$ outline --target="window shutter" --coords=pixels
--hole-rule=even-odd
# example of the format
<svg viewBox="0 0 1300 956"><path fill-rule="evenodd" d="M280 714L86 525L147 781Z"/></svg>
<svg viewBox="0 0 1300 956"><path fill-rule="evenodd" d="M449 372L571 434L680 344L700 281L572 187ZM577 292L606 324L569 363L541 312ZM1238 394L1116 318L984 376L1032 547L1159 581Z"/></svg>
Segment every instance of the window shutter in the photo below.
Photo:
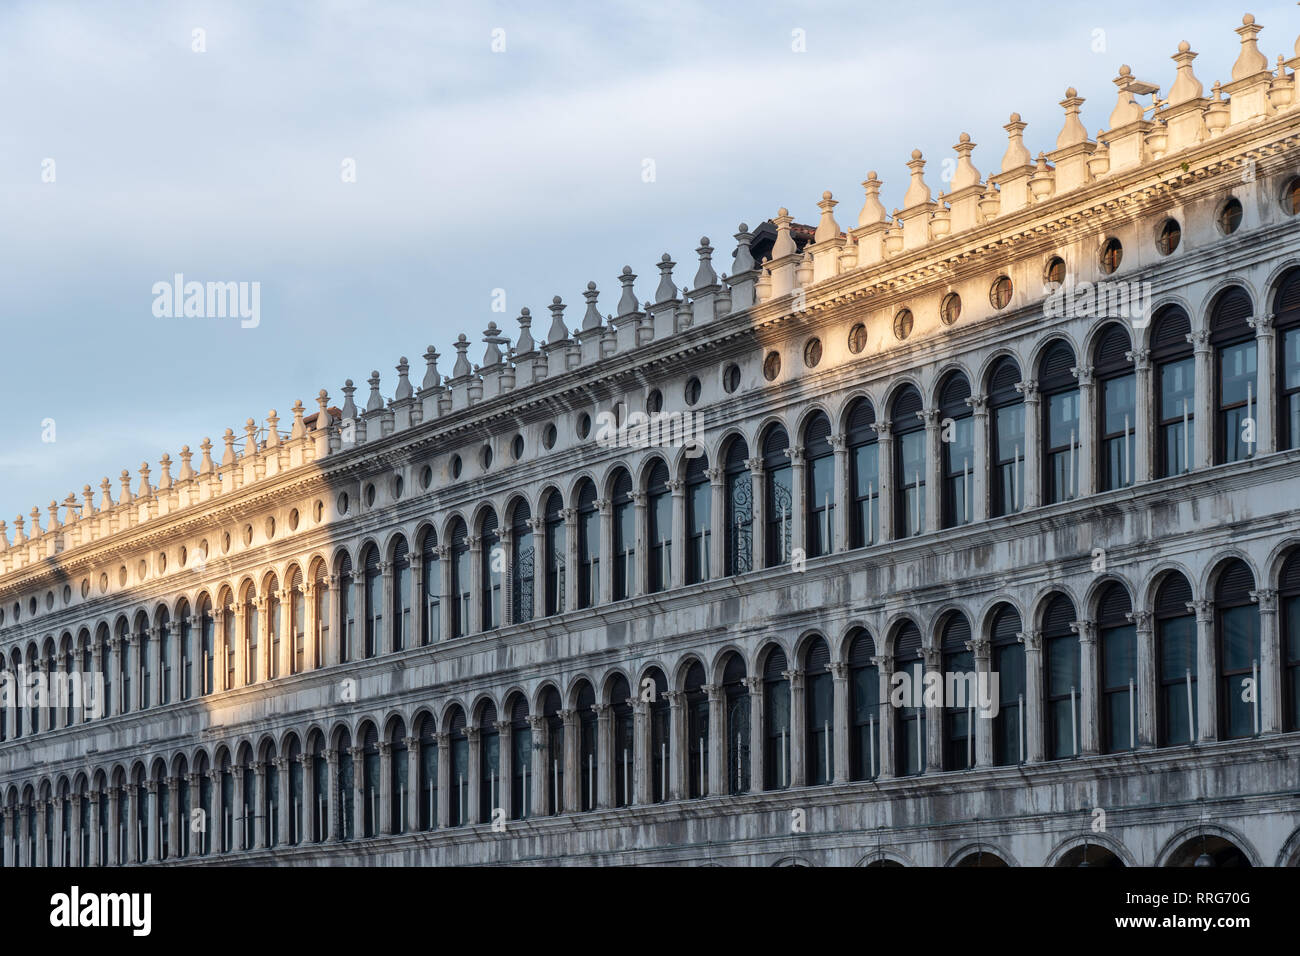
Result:
<svg viewBox="0 0 1300 956"><path fill-rule="evenodd" d="M1164 360L1184 354L1192 354L1193 348L1186 338L1191 332L1189 318L1181 308L1174 306L1166 306L1156 314L1151 340L1153 357L1159 360Z"/></svg>
<svg viewBox="0 0 1300 956"><path fill-rule="evenodd" d="M747 443L740 436L731 440L728 447L725 463L727 469L731 471L741 471L746 469L746 461L749 456Z"/></svg>
<svg viewBox="0 0 1300 956"><path fill-rule="evenodd" d="M1130 337L1123 327L1117 324L1111 324L1102 335L1096 346L1094 365L1098 376L1130 369L1132 364L1125 356L1131 349Z"/></svg>
<svg viewBox="0 0 1300 956"><path fill-rule="evenodd" d="M1058 594L1050 602L1044 614L1043 621L1043 631L1046 636L1065 636L1073 633L1070 626L1076 619L1075 611L1072 603L1066 596Z"/></svg>
<svg viewBox="0 0 1300 956"><path fill-rule="evenodd" d="M1064 341L1058 341L1050 346L1040 362L1039 385L1042 391L1066 389L1074 386L1076 381L1070 369L1076 365L1073 349Z"/></svg>
<svg viewBox="0 0 1300 956"><path fill-rule="evenodd" d="M1111 584L1104 592L1099 602L1098 615L1100 625L1104 627L1116 627L1128 625L1127 615L1131 612L1131 602L1125 589L1120 584Z"/></svg>
<svg viewBox="0 0 1300 956"><path fill-rule="evenodd" d="M921 636L915 624L909 621L899 629L895 642L895 657L898 662L921 657Z"/></svg>
<svg viewBox="0 0 1300 956"><path fill-rule="evenodd" d="M876 420L873 405L866 399L858 399L853 405L848 417L847 432L847 439L850 444L855 445L875 441L877 436L872 426Z"/></svg>
<svg viewBox="0 0 1300 956"><path fill-rule="evenodd" d="M946 623L943 636L942 649L947 652L961 652L966 650L966 644L971 638L970 625L963 614L952 614Z"/></svg>
<svg viewBox="0 0 1300 956"><path fill-rule="evenodd" d="M728 684L732 684L737 683L743 680L745 676L745 667L743 659L737 654L732 654L728 659L727 663L724 669L723 679L723 683Z"/></svg>
<svg viewBox="0 0 1300 956"><path fill-rule="evenodd" d="M771 467L777 467L787 464L789 460L784 449L790 447L787 431L780 426L772 426L767 432L763 442L763 449L764 465Z"/></svg>
<svg viewBox="0 0 1300 956"><path fill-rule="evenodd" d="M1291 270L1283 276L1278 292L1275 298L1274 311L1276 315L1275 325L1279 327L1288 327L1300 323L1300 268Z"/></svg>
<svg viewBox="0 0 1300 956"><path fill-rule="evenodd" d="M831 432L831 424L827 416L818 412L809 422L805 431L805 453L807 458L816 458L833 454L829 439Z"/></svg>
<svg viewBox="0 0 1300 956"><path fill-rule="evenodd" d="M665 492L667 483L669 479L669 472L667 466L662 459L657 459L650 473L647 484L647 494L659 494Z"/></svg>
<svg viewBox="0 0 1300 956"><path fill-rule="evenodd" d="M872 660L875 656L875 648L873 638L865 631L860 631L851 643L848 658L849 667L859 667L872 666Z"/></svg>
<svg viewBox="0 0 1300 956"><path fill-rule="evenodd" d="M398 540L394 549L394 563L401 564L407 561L409 556L409 549L405 538L401 536Z"/></svg>
<svg viewBox="0 0 1300 956"><path fill-rule="evenodd" d="M945 415L949 417L958 417L970 413L971 409L965 401L971 394L969 382L964 374L957 372L952 372L946 378L940 394L940 404Z"/></svg>
<svg viewBox="0 0 1300 956"><path fill-rule="evenodd" d="M1255 587L1253 574L1245 563L1239 560L1234 560L1221 572L1216 589L1216 600L1223 602L1237 602L1249 600L1249 593Z"/></svg>
<svg viewBox="0 0 1300 956"><path fill-rule="evenodd" d="M702 665L698 661L694 661L687 672L685 686L687 690L697 689L703 686L705 682L705 673Z"/></svg>
<svg viewBox="0 0 1300 956"><path fill-rule="evenodd" d="M1285 593L1289 595L1300 594L1300 549L1295 549L1290 555L1283 566L1280 576L1279 587Z"/></svg>
<svg viewBox="0 0 1300 956"><path fill-rule="evenodd" d="M1253 312L1251 301L1247 293L1239 287L1233 287L1220 294L1215 303L1211 313L1211 341L1217 344L1240 337L1254 335L1248 324Z"/></svg>
<svg viewBox="0 0 1300 956"><path fill-rule="evenodd" d="M1183 615L1187 614L1186 603L1192 600L1192 593L1189 584L1181 574L1172 573L1164 581L1157 592L1156 605L1157 613Z"/></svg>
<svg viewBox="0 0 1300 956"><path fill-rule="evenodd" d="M497 711L494 703L488 700L481 708L478 726L482 729L494 732L496 731L495 725L498 718Z"/></svg>
<svg viewBox="0 0 1300 956"><path fill-rule="evenodd" d="M789 670L786 656L780 648L775 648L769 654L766 660L764 670L764 678L769 681L782 679L783 672Z"/></svg>
<svg viewBox="0 0 1300 956"><path fill-rule="evenodd" d="M1018 640L1017 635L1021 629L1021 624L1018 612L1008 605L1004 605L998 612L994 622L992 633L993 643L1000 644L1014 643Z"/></svg>
<svg viewBox="0 0 1300 956"><path fill-rule="evenodd" d="M922 411L922 401L920 393L915 387L907 385L896 396L893 403L893 411L891 417L895 431L908 431L915 427L922 427L922 423L915 413Z"/></svg>
<svg viewBox="0 0 1300 956"><path fill-rule="evenodd" d="M633 488L631 476L625 469L619 471L613 486L613 490L615 502L621 504L630 501Z"/></svg>
<svg viewBox="0 0 1300 956"><path fill-rule="evenodd" d="M824 672L829 670L830 656L828 647L824 639L816 638L808 649L805 671L810 674Z"/></svg>
<svg viewBox="0 0 1300 956"><path fill-rule="evenodd" d="M1014 360L1009 357L1002 357L996 364L990 376L989 395L990 402L994 404L1000 404L1018 399L1019 395L1015 387L1021 379L1020 369Z"/></svg>

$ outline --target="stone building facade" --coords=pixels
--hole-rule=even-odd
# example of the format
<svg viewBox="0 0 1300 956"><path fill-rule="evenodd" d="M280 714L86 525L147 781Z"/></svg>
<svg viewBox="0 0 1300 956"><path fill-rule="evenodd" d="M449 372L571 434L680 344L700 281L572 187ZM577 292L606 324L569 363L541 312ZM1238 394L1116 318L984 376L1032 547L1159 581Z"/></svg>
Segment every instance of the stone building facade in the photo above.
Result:
<svg viewBox="0 0 1300 956"><path fill-rule="evenodd" d="M946 195L933 196L915 151L901 209L887 215L872 172L856 227L842 229L826 192L816 228L799 226L785 209L753 231L741 225L729 274L717 275L706 238L689 288L665 254L652 301L641 302L625 267L616 312L603 318L594 282L576 329L556 296L542 342L524 309L515 342L490 323L482 364L471 366L464 334L446 379L430 346L420 388L402 358L391 399L372 373L368 401L301 407L283 431L275 414L173 463L52 503L0 533L0 643L7 694L0 754L3 865L179 863L618 863L1020 865L1296 865L1300 860L1300 122L1293 84L1300 48L1271 67L1247 16L1232 77L1206 95L1183 43L1167 98L1122 67L1109 128L1089 139L1071 88L1054 148L1032 157L1014 113L999 171L984 178L963 133ZM947 695L898 698L930 672ZM954 692L985 686L985 707Z"/></svg>

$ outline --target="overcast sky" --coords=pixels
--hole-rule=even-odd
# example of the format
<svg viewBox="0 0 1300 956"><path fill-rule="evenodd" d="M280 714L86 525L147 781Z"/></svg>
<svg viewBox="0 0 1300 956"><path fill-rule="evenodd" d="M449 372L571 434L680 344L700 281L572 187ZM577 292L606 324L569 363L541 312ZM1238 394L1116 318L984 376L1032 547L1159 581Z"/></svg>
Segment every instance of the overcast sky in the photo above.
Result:
<svg viewBox="0 0 1300 956"><path fill-rule="evenodd" d="M0 425L0 519L29 511L107 477L149 462L212 438L276 407L286 428L295 398L312 410L320 387L341 403L341 384L381 371L384 397L392 396L398 356L407 355L418 387L426 345L436 345L449 374L458 332L472 339L471 361L482 362L481 334L492 319L514 336L520 306L530 306L544 335L552 295L564 297L570 328L581 319L585 282L597 281L602 312L615 311L620 267L633 265L640 300L652 297L661 252L678 260L677 285L690 284L699 237L709 235L727 272L737 222L755 225L786 205L799 222L816 223L821 191L835 192L840 226L855 227L866 171L879 170L886 209L901 205L910 150L923 149L931 190L942 189L941 163L964 130L978 143L973 162L986 175L999 169L1009 112L1021 112L1031 153L1054 148L1065 87L1077 86L1090 135L1107 124L1120 63L1168 91L1178 41L1190 40L1205 90L1230 75L1243 9L1220 2L1044 4L801 2L487 3L23 3L7 0L0 9L0 388L8 412ZM261 283L260 325L244 329L237 319L155 317L152 286L173 277ZM1293 3L1252 4L1267 57L1294 53L1300 14ZM492 312L493 289L506 290L506 313ZM347 159L355 161L355 182L342 181Z"/></svg>

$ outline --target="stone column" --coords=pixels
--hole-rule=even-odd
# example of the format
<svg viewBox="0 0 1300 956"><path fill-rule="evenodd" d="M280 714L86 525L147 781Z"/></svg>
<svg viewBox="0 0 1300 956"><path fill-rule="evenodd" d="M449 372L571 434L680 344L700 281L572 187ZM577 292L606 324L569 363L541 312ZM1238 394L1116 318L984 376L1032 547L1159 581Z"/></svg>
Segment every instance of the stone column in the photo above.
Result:
<svg viewBox="0 0 1300 956"><path fill-rule="evenodd" d="M598 552L600 568L598 593L592 595L594 604L603 605L613 602L614 557L613 512L613 499L600 498L595 503L599 513L599 548Z"/></svg>
<svg viewBox="0 0 1300 956"><path fill-rule="evenodd" d="M54 797L52 802L54 811L55 855L56 861L55 865L65 867L73 865L71 861L71 854L75 852L76 846L75 838L78 826L77 814L71 812L71 808L75 807L77 801L75 795L69 795L67 801L70 807L71 815L68 846L64 849L62 824L65 799L60 796Z"/></svg>
<svg viewBox="0 0 1300 956"><path fill-rule="evenodd" d="M439 792L437 803L438 818L435 826L445 829L451 825L450 807L451 779L451 749L450 734L445 732L435 733L435 738L438 748L438 777L437 784Z"/></svg>
<svg viewBox="0 0 1300 956"><path fill-rule="evenodd" d="M791 698L790 729L790 786L795 787L807 786L806 763L806 736L804 671L792 669L781 673L789 681Z"/></svg>
<svg viewBox="0 0 1300 956"><path fill-rule="evenodd" d="M202 843L204 831L210 824L202 810L201 789L202 773L192 771L187 774L190 796L190 811L188 817L180 817L180 824L188 834L189 848L187 856L202 856ZM196 819L201 820L203 829L196 832L193 827ZM196 809L200 812L195 813Z"/></svg>
<svg viewBox="0 0 1300 956"><path fill-rule="evenodd" d="M707 577L711 579L725 577L726 513L726 497L725 470L719 467L712 467L705 470L710 482L710 540L708 552L709 568Z"/></svg>
<svg viewBox="0 0 1300 956"><path fill-rule="evenodd" d="M944 710L942 706L925 705L925 772L937 772L943 770L943 738ZM929 673L938 673L942 679L942 659L940 650L936 647L923 647L922 651L924 672Z"/></svg>
<svg viewBox="0 0 1300 956"><path fill-rule="evenodd" d="M481 750L481 729L476 727L466 727L465 732L468 742L468 763L463 812L464 821L469 824L486 822L478 817L481 798L482 757ZM459 785L458 780L452 785Z"/></svg>
<svg viewBox="0 0 1300 956"><path fill-rule="evenodd" d="M3 808L4 820L3 849L5 865L9 867L16 867L19 862L15 856L19 843L16 837L16 829L18 825L18 815L14 808Z"/></svg>
<svg viewBox="0 0 1300 956"><path fill-rule="evenodd" d="M879 710L876 729L877 733L877 747L879 758L878 779L886 779L895 776L894 728L892 719L893 709L890 704L890 681L894 666L894 659L892 655L877 655L871 659L878 671L878 702Z"/></svg>
<svg viewBox="0 0 1300 956"><path fill-rule="evenodd" d="M168 815L168 845L167 850L169 858L177 858L181 857L182 838L180 810L181 804L180 777L170 777L167 781L169 798Z"/></svg>
<svg viewBox="0 0 1300 956"><path fill-rule="evenodd" d="M1018 639L1025 647L1026 679L1026 695L1024 719L1025 733L1025 756L1027 762L1041 762L1044 754L1043 733L1044 716L1043 692L1042 650L1041 646L1042 632L1037 629L1019 632Z"/></svg>
<svg viewBox="0 0 1300 956"><path fill-rule="evenodd" d="M135 863L140 861L140 835L139 820L140 816L139 799L139 788L133 784L129 784L124 788L128 798L127 815L127 834L128 842L126 858L128 862Z"/></svg>
<svg viewBox="0 0 1300 956"><path fill-rule="evenodd" d="M1276 438L1273 416L1276 389L1275 382L1276 364L1274 330L1274 314L1266 313L1251 319L1250 324L1256 332L1257 358L1257 376L1255 438L1254 454L1258 455L1271 454L1276 450ZM1261 709L1261 729L1263 726L1263 713Z"/></svg>
<svg viewBox="0 0 1300 956"><path fill-rule="evenodd" d="M673 691L666 691L664 695L670 703L669 778L669 792L664 798L675 800L683 799L688 791L686 769L688 750L686 746L687 724L685 710L685 696L683 692Z"/></svg>
<svg viewBox="0 0 1300 956"><path fill-rule="evenodd" d="M1195 366L1195 381L1194 386L1195 416L1193 456L1193 468L1209 467L1213 462L1213 451L1212 432L1216 425L1213 404L1212 386L1213 382L1213 350L1210 344L1208 328L1190 332L1187 339L1194 346Z"/></svg>
<svg viewBox="0 0 1300 956"><path fill-rule="evenodd" d="M162 858L161 849L161 831L159 809L158 781L151 779L146 781L146 798L145 817L148 836L146 862L156 862Z"/></svg>
<svg viewBox="0 0 1300 956"><path fill-rule="evenodd" d="M849 459L846 440L844 434L833 434L828 439L834 453L833 508L834 516L831 525L832 540L829 548L832 553L849 550L850 538L848 519L850 512L850 488Z"/></svg>
<svg viewBox="0 0 1300 956"><path fill-rule="evenodd" d="M755 793L764 791L765 777L765 749L764 744L765 716L765 702L763 692L763 681L761 677L751 676L744 679L749 692L751 713L750 718L750 790Z"/></svg>
<svg viewBox="0 0 1300 956"><path fill-rule="evenodd" d="M849 711L850 703L848 666L842 662L836 661L829 665L833 675L834 696L833 701L834 718L833 723L833 770L832 783L848 783L850 775L850 749L849 744L851 719Z"/></svg>
<svg viewBox="0 0 1300 956"><path fill-rule="evenodd" d="M563 803L565 812L573 812L581 807L581 777L579 772L580 756L580 726L576 711L567 709L558 712L564 726L564 786Z"/></svg>
<svg viewBox="0 0 1300 956"><path fill-rule="evenodd" d="M254 779L254 797L252 817L253 833L253 849L258 850L266 848L268 843L267 834L269 827L269 820L265 820L263 814L268 805L266 773L265 765L259 760L255 760L253 765Z"/></svg>
<svg viewBox="0 0 1300 956"><path fill-rule="evenodd" d="M379 633L374 635L374 650L376 656L395 651L399 630L399 625L396 606L394 602L394 581L395 569L392 562L382 559L377 566L380 576L381 598L381 625Z"/></svg>
<svg viewBox="0 0 1300 956"><path fill-rule="evenodd" d="M392 760L392 747L389 741L383 740L379 741L380 766L378 786L379 800L379 812L375 815L374 824L376 834L388 834L396 832L391 810L392 799L391 786Z"/></svg>
<svg viewBox="0 0 1300 956"><path fill-rule="evenodd" d="M144 681L141 673L142 669L141 664L142 659L141 634L131 633L127 638L131 646L131 651L128 656L133 673L131 675L132 679L130 707L132 712L139 712L144 707ZM44 669L43 662L39 662L38 667Z"/></svg>
<svg viewBox="0 0 1300 956"><path fill-rule="evenodd" d="M328 818L325 822L323 832L326 842L332 842L342 838L342 832L340 824L338 752L331 748L325 752L327 767L327 808Z"/></svg>
<svg viewBox="0 0 1300 956"><path fill-rule="evenodd" d="M89 842L89 849L88 860L81 860L80 864L95 867L104 865L104 861L100 860L100 831L103 824L101 820L98 793L92 790L86 798L90 801L90 824L91 832ZM10 847L6 843L5 852L5 860L12 860Z"/></svg>
<svg viewBox="0 0 1300 956"><path fill-rule="evenodd" d="M452 634L453 611L452 604L452 581L451 552L449 547L445 545L437 545L434 550L438 557L440 580L441 595L439 607L440 615L440 640L449 640Z"/></svg>
<svg viewBox="0 0 1300 956"><path fill-rule="evenodd" d="M113 687L107 703L106 714L110 716L119 716L122 712L121 705L123 700L122 693L122 662L124 652L123 641L120 635L110 634L107 641L109 653L108 672L113 683ZM14 730L13 719L13 714L11 710L10 721L10 730Z"/></svg>
<svg viewBox="0 0 1300 956"><path fill-rule="evenodd" d="M1097 626L1095 621L1085 619L1073 622L1071 628L1078 636L1080 651L1080 682L1078 706L1079 710L1079 746L1081 754L1095 754L1100 752L1100 693L1099 656L1097 642Z"/></svg>
<svg viewBox="0 0 1300 956"><path fill-rule="evenodd" d="M973 522L987 521L989 510L989 441L987 395L980 394L969 397L965 401L973 409L972 422L972 450L973 454L971 484L971 517Z"/></svg>
<svg viewBox="0 0 1300 956"><path fill-rule="evenodd" d="M942 457L941 450L942 428L941 413L938 408L928 408L918 413L924 422L926 433L926 493L924 525L926 532L938 531L942 523Z"/></svg>
<svg viewBox="0 0 1300 956"><path fill-rule="evenodd" d="M672 510L672 540L669 544L670 575L667 583L670 588L682 588L685 583L685 557L688 544L687 535L684 481L672 477L666 484L671 494Z"/></svg>
<svg viewBox="0 0 1300 956"><path fill-rule="evenodd" d="M364 816L366 800L364 789L364 760L365 756L364 747L360 746L354 746L350 749L353 765L353 816L354 834L357 840L364 839Z"/></svg>
<svg viewBox="0 0 1300 956"><path fill-rule="evenodd" d="M1157 437L1152 415L1152 375L1149 349L1134 349L1126 353L1126 358L1134 363L1135 389L1135 421L1133 431L1134 450L1133 455L1134 470L1133 479L1135 484L1151 480Z"/></svg>
<svg viewBox="0 0 1300 956"><path fill-rule="evenodd" d="M988 638L979 637L967 642L966 646L973 656L978 681L982 693L986 693L995 706L1000 705L991 676L991 647ZM974 726L967 730L975 736L975 766L982 767L992 766L993 761L993 718L982 714L978 705L974 711Z"/></svg>
<svg viewBox="0 0 1300 956"><path fill-rule="evenodd" d="M108 829L108 841L109 859L105 861L105 865L115 864L119 865L123 863L123 854L120 846L118 821L120 813L121 788L109 785L109 801L110 819Z"/></svg>
<svg viewBox="0 0 1300 956"><path fill-rule="evenodd" d="M1135 624L1136 668L1134 711L1136 715L1135 737L1139 749L1150 749L1156 746L1156 719L1159 688L1156 667L1153 619L1152 612L1140 610L1129 614L1128 619Z"/></svg>
<svg viewBox="0 0 1300 956"><path fill-rule="evenodd" d="M514 528L508 524L499 529L502 568L501 577L501 591L498 611L500 623L503 627L515 623L517 613L513 603L515 556ZM413 567L417 562L413 562Z"/></svg>
<svg viewBox="0 0 1300 956"><path fill-rule="evenodd" d="M1282 660L1277 610L1277 591L1272 589L1258 589L1250 593L1252 600L1257 601L1260 621L1259 685L1256 689L1261 733L1276 733L1282 731ZM1261 409L1267 403L1261 401Z"/></svg>
<svg viewBox="0 0 1300 956"><path fill-rule="evenodd" d="M721 686L716 684L708 684L703 687L708 696L709 708L709 720L708 757L706 792L708 796L718 796L727 794L726 777L726 744L725 695Z"/></svg>
<svg viewBox="0 0 1300 956"><path fill-rule="evenodd" d="M403 797L406 810L407 831L419 831L420 807L420 786L421 782L419 762L420 756L420 738L413 736L406 736L404 740L407 750L407 792ZM431 820L431 826L435 822Z"/></svg>
<svg viewBox="0 0 1300 956"><path fill-rule="evenodd" d="M280 645L278 661L278 675L283 678L294 673L294 643L296 639L296 630L298 623L294 618L294 588L286 586L279 591L281 614L281 624Z"/></svg>
<svg viewBox="0 0 1300 956"><path fill-rule="evenodd" d="M498 720L495 725L498 732L498 740L497 793L492 805L493 811L500 809L504 810L506 819L509 819L512 811L513 784L513 763L511 757L513 734L513 726L510 720ZM493 822L490 816L487 822Z"/></svg>
<svg viewBox="0 0 1300 956"><path fill-rule="evenodd" d="M314 754L303 752L296 757L301 769L302 781L301 808L296 820L299 844L311 843L315 834L317 811L317 797L315 785L314 762Z"/></svg>
<svg viewBox="0 0 1300 956"><path fill-rule="evenodd" d="M635 804L644 806L653 802L653 761L650 704L636 695L630 702L633 712L633 730L634 748L632 771L634 776L632 790Z"/></svg>
<svg viewBox="0 0 1300 956"><path fill-rule="evenodd" d="M1095 493L1098 451L1094 434L1096 417L1096 399L1094 383L1094 367L1080 365L1073 370L1077 378L1079 391L1079 452L1077 460L1075 477L1078 497L1083 497Z"/></svg>
<svg viewBox="0 0 1300 956"><path fill-rule="evenodd" d="M791 447L784 450L791 460L791 560L797 548L807 556L806 507L806 464L803 447Z"/></svg>
<svg viewBox="0 0 1300 956"><path fill-rule="evenodd" d="M648 593L648 569L649 561L647 496L645 492L637 490L631 493L634 509L634 524L635 546L633 580L629 582L629 595L635 597Z"/></svg>
<svg viewBox="0 0 1300 956"><path fill-rule="evenodd" d="M616 803L615 793L614 754L612 724L612 706L604 704L596 704L591 706L597 716L596 779L596 800L594 806L603 809L612 808Z"/></svg>
<svg viewBox="0 0 1300 956"><path fill-rule="evenodd" d="M316 608L317 585L311 581L304 581L303 590L304 599L303 603L304 611L303 629L304 633L304 652L301 673L317 669L315 655L316 637L320 623L317 619ZM413 569L419 569L419 561L413 563ZM416 594L420 593L417 587Z"/></svg>
<svg viewBox="0 0 1300 956"><path fill-rule="evenodd" d="M751 569L757 569L766 566L766 497L764 491L764 472L763 459L760 455L746 459L746 464L751 477Z"/></svg>
<svg viewBox="0 0 1300 956"><path fill-rule="evenodd" d="M148 696L151 706L160 706L163 701L164 672L161 651L161 637L164 629L156 625L147 629L150 636L149 651L149 668L151 685Z"/></svg>
<svg viewBox="0 0 1300 956"><path fill-rule="evenodd" d="M1214 638L1214 602L1207 600L1187 602L1187 607L1197 615L1197 733L1193 736L1193 740L1210 741L1218 740L1216 677Z"/></svg>
<svg viewBox="0 0 1300 956"><path fill-rule="evenodd" d="M548 744L548 726L545 717L530 715L528 719L532 737L532 745L530 757L530 796L529 807L533 815L544 816L550 812L547 778L546 756Z"/></svg>
<svg viewBox="0 0 1300 956"><path fill-rule="evenodd" d="M576 610L578 606L578 580L579 574L577 512L573 507L561 509L560 513L564 523L565 533L565 591L562 611Z"/></svg>
<svg viewBox="0 0 1300 956"><path fill-rule="evenodd" d="M1023 395L1025 431L1023 509L1038 507L1042 500L1041 492L1042 452L1040 436L1040 400L1037 380L1027 380L1016 384L1016 388Z"/></svg>
<svg viewBox="0 0 1300 956"><path fill-rule="evenodd" d="M269 594L259 594L256 599L256 604L258 611L257 627L258 631L258 682L264 682L270 679L271 672L270 603Z"/></svg>
<svg viewBox="0 0 1300 956"><path fill-rule="evenodd" d="M50 865L46 852L45 827L47 814L49 813L49 808L46 802L38 799L36 806L36 855L35 866L40 867L45 867Z"/></svg>
<svg viewBox="0 0 1300 956"><path fill-rule="evenodd" d="M892 435L892 423L888 420L882 420L871 424L878 437L878 473L877 487L878 515L877 540L881 542L894 540L894 516L893 483L894 439Z"/></svg>
<svg viewBox="0 0 1300 956"><path fill-rule="evenodd" d="M465 635L477 633L485 630L483 617L484 595L488 582L484 580L482 573L482 537L470 533L466 538L469 556L470 588L470 608L463 629ZM458 594L455 599L459 600Z"/></svg>
<svg viewBox="0 0 1300 956"><path fill-rule="evenodd" d="M234 684L232 689L245 686L247 672L246 667L245 612L243 603L235 603L234 608L235 619L234 640L234 663Z"/></svg>
<svg viewBox="0 0 1300 956"><path fill-rule="evenodd" d="M289 758L282 756L275 758L278 781L278 819L276 823L276 836L277 844L282 847L291 845L290 836L290 821L294 811L292 802ZM272 821L268 821L268 828Z"/></svg>

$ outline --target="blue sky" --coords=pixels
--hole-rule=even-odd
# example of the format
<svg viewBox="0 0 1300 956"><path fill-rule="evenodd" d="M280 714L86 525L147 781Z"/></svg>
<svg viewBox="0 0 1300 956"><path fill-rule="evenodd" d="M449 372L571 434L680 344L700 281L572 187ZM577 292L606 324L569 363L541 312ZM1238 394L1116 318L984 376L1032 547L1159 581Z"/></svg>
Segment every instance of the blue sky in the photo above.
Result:
<svg viewBox="0 0 1300 956"><path fill-rule="evenodd" d="M435 344L448 374L458 332L472 339L471 360L482 361L481 333L493 319L513 336L520 306L530 306L544 332L551 296L563 296L571 328L580 320L585 282L597 281L604 313L615 310L620 267L632 264L641 300L652 296L659 254L674 255L679 285L690 283L699 236L710 236L726 271L737 222L756 224L786 205L798 221L816 223L821 191L834 191L841 226L855 226L866 171L880 172L886 209L901 205L910 150L923 149L931 189L962 130L979 144L972 159L984 175L998 170L1010 111L1023 114L1030 151L1050 150L1061 127L1063 89L1077 86L1090 134L1107 125L1119 64L1168 90L1178 41L1190 40L1204 87L1229 77L1243 9L1213 2L1152 5L1104 0L1083 4L699 3L5 3L0 10L0 390L7 412L0 427L0 517L7 521L100 479L149 462L212 438L276 407L285 428L295 398L311 409L321 386L341 403L341 383L379 369L391 397L398 356L408 356L418 386L425 346ZM180 271L189 279L261 282L261 324L244 329L236 319L155 318L151 287ZM1266 56L1294 55L1300 9L1281 3L1253 6ZM506 314L491 312L493 289L505 289ZM356 182L341 181L346 158L356 160ZM43 420L55 420L55 442L42 442ZM54 159L55 182L42 182L44 160ZM204 30L206 52L193 51L194 29ZM504 30L505 50L492 52L493 30ZM654 160L655 181L642 181L644 160Z"/></svg>

